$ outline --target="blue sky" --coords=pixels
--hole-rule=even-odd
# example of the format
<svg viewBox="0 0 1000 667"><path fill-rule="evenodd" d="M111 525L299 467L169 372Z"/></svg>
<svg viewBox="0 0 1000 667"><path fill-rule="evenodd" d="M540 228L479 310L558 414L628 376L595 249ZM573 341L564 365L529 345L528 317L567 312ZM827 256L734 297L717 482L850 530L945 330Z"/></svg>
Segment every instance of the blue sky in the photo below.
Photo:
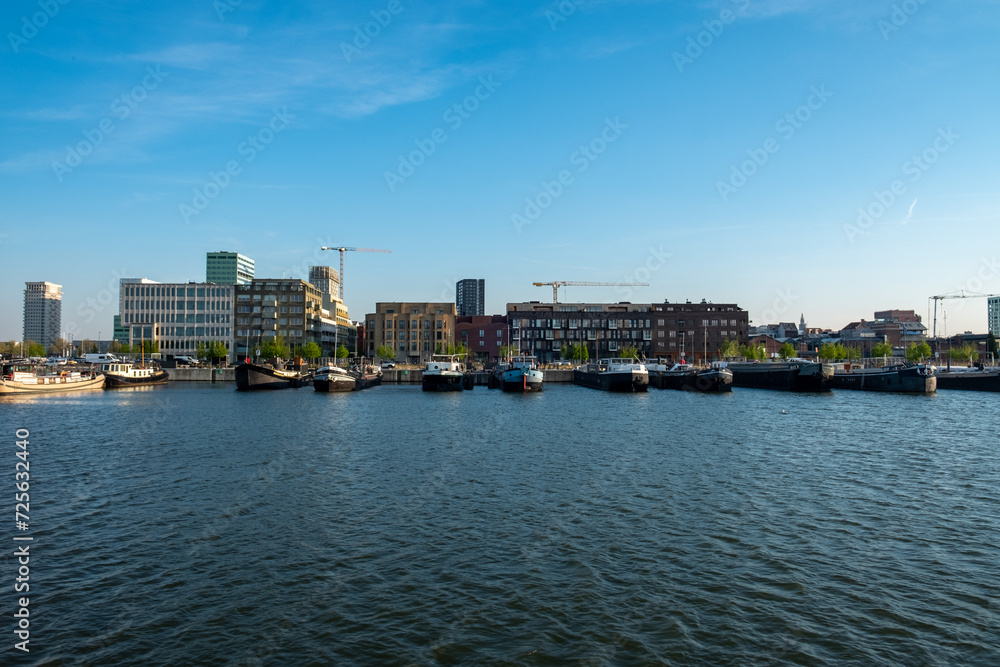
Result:
<svg viewBox="0 0 1000 667"><path fill-rule="evenodd" d="M996 110L1000 104L1000 2L729 0L718 2L575 0L548 3L459 1L439 6L406 0L340 3L235 1L159 2L6 2L1 10L0 275L0 339L20 338L24 281L47 280L64 285L64 324L83 336L109 335L121 275L168 281L204 280L206 251L234 249L255 259L258 276L304 277L309 264L337 264L337 255L318 251L321 244L387 248L392 254L348 254L345 301L357 320L382 300L452 300L457 278L486 278L488 310L502 313L505 302L552 298L532 281L649 281L649 288L566 288L562 300L706 300L740 303L755 323L806 317L810 325L837 328L884 307L927 311L927 296L961 289L1000 294ZM986 300L947 301L947 332L985 331Z"/></svg>

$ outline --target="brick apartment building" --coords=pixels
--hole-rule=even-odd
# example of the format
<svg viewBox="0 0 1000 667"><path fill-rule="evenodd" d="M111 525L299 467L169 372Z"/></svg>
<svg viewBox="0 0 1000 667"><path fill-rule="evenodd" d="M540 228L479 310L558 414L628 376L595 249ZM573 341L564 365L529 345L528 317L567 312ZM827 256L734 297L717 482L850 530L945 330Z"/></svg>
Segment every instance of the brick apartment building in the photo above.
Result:
<svg viewBox="0 0 1000 667"><path fill-rule="evenodd" d="M375 356L375 350L384 345L395 350L395 359L400 362L417 363L428 361L438 348L455 344L456 305L452 303L436 302L377 302L376 312L367 314L365 321L365 335L368 356Z"/></svg>
<svg viewBox="0 0 1000 667"><path fill-rule="evenodd" d="M511 333L507 321L507 317L503 315L485 315L481 316L457 316L455 326L455 340L459 343L465 344L474 359L486 361L496 361L500 355L500 348L511 344Z"/></svg>
<svg viewBox="0 0 1000 667"><path fill-rule="evenodd" d="M674 362L683 357L689 362L711 361L719 359L719 348L725 340L732 339L743 345L748 342L749 317L747 312L736 304L716 304L703 300L699 303L673 303L666 301L661 304L652 304L653 318L652 331L653 341L652 352L649 356L661 358Z"/></svg>

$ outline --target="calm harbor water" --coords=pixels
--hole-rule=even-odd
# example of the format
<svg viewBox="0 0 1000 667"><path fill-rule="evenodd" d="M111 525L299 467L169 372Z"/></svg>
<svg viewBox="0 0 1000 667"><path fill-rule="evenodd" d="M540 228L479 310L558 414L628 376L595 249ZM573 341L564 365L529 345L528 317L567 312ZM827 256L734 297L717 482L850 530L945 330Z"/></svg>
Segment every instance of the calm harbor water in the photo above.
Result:
<svg viewBox="0 0 1000 667"><path fill-rule="evenodd" d="M15 428L30 428L32 555L30 657L12 651L13 558L3 560L4 664L182 665L435 665L641 665L1000 665L1000 448L997 435L998 395L947 391L931 397L849 393L802 395L746 389L715 397L654 390L644 395L618 395L554 384L538 395L509 395L483 388L452 394L425 394L417 388L384 386L356 394L322 395L308 389L238 394L231 385L179 383L150 389L94 392L0 402L12 474Z"/></svg>

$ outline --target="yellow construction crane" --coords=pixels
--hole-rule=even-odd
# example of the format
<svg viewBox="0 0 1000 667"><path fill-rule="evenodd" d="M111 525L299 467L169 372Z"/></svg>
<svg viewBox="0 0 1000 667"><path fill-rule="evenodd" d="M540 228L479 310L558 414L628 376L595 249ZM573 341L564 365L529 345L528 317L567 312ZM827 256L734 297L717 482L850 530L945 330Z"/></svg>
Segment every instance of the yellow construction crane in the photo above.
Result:
<svg viewBox="0 0 1000 667"><path fill-rule="evenodd" d="M967 292L964 290L958 290L958 291L930 297L934 302L933 329L932 337L936 340L937 338L936 330L938 301L947 299L968 298L991 298L1000 296L997 294L983 294L972 292Z"/></svg>
<svg viewBox="0 0 1000 667"><path fill-rule="evenodd" d="M321 250L339 251L340 255L339 293L340 300L343 301L344 297L344 252L349 251L353 251L375 253L391 253L391 250L350 247L329 247L323 246Z"/></svg>
<svg viewBox="0 0 1000 667"><path fill-rule="evenodd" d="M552 286L553 292L553 303L558 303L558 288L564 286L648 286L648 283L607 282L592 282L570 281L554 281L550 282L534 282L533 286Z"/></svg>

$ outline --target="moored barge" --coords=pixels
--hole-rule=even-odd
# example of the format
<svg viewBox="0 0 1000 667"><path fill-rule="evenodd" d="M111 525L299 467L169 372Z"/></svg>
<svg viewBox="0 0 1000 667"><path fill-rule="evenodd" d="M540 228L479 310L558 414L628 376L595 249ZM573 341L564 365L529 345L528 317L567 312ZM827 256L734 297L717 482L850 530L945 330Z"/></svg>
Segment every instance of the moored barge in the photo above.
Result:
<svg viewBox="0 0 1000 667"><path fill-rule="evenodd" d="M242 363L233 370L238 391L263 390L297 388L302 387L305 381L300 372L277 369L272 366L249 363Z"/></svg>
<svg viewBox="0 0 1000 667"><path fill-rule="evenodd" d="M649 381L649 374L644 364L634 359L613 358L599 360L598 362L586 364L575 369L573 377L574 383L580 386L614 392L647 392Z"/></svg>
<svg viewBox="0 0 1000 667"><path fill-rule="evenodd" d="M936 374L938 389L1000 392L1000 369L977 368L965 370L938 370Z"/></svg>
<svg viewBox="0 0 1000 667"><path fill-rule="evenodd" d="M664 364L648 364L649 376L649 384L657 388L711 393L726 392L732 392L733 376L732 372L725 368L696 368L687 364L675 364L669 368Z"/></svg>
<svg viewBox="0 0 1000 667"><path fill-rule="evenodd" d="M878 368L854 368L849 364L835 370L831 385L834 389L850 389L857 390L924 394L935 393L937 386L937 379L933 368L922 364L905 363Z"/></svg>
<svg viewBox="0 0 1000 667"><path fill-rule="evenodd" d="M730 362L725 366L733 373L733 386L740 387L763 388L800 392L823 392L830 391L834 370L831 364L811 362L806 360L794 359L781 362Z"/></svg>

